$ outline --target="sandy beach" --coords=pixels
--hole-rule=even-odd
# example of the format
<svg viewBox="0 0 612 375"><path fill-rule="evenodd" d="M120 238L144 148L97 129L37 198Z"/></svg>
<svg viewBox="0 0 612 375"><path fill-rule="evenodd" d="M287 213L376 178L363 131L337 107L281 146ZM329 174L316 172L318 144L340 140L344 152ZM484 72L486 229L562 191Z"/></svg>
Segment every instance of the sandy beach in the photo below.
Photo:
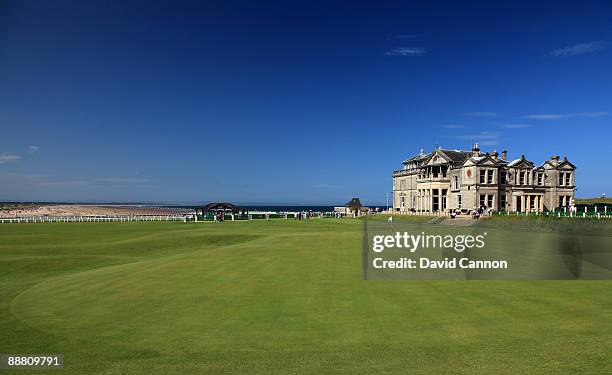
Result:
<svg viewBox="0 0 612 375"><path fill-rule="evenodd" d="M8 210L0 210L0 217L4 218L23 217L56 216L88 216L92 215L115 216L138 215L176 215L186 213L193 213L193 210L161 207L148 207L117 205L118 206L108 205L42 205L38 206L34 205Z"/></svg>

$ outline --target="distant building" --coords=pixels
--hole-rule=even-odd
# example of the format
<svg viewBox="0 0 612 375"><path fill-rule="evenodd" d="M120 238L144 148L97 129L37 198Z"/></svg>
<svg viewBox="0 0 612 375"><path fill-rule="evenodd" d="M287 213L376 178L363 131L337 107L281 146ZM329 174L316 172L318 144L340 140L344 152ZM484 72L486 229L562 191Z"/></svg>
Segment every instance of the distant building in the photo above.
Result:
<svg viewBox="0 0 612 375"><path fill-rule="evenodd" d="M347 202L344 206L340 206L334 207L334 212L344 215L360 216L360 215L368 210L368 208L362 205L359 198L353 198L351 201Z"/></svg>
<svg viewBox="0 0 612 375"><path fill-rule="evenodd" d="M393 172L393 211L404 212L430 212L447 211L454 209L465 211L481 206L486 206L495 211L528 212L543 212L574 205L575 177L576 167L565 158L562 160L556 155L538 166L524 157L511 161L507 161L507 151L502 151L501 158L496 151L490 154L481 152L476 143L471 151L437 149L427 154L422 151L403 162L403 169Z"/></svg>

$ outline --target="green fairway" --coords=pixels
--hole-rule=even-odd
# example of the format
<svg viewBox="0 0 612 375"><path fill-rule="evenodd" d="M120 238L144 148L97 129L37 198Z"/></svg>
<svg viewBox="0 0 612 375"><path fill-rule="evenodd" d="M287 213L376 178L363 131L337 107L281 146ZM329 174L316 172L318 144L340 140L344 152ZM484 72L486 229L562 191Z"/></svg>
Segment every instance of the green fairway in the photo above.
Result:
<svg viewBox="0 0 612 375"><path fill-rule="evenodd" d="M0 353L64 353L64 373L102 374L239 373L455 373L459 374L584 373L600 374L612 373L612 281L363 281L361 271L361 221L324 219L306 221L285 220L213 223L59 223L0 225Z"/></svg>

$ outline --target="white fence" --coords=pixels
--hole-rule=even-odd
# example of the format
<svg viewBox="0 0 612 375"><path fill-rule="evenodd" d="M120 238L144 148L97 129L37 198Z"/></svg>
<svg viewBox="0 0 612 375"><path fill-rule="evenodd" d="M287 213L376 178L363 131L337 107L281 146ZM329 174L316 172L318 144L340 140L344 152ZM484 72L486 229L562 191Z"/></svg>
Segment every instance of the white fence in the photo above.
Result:
<svg viewBox="0 0 612 375"><path fill-rule="evenodd" d="M136 215L132 216L50 216L28 217L0 218L0 224L7 223L33 223L56 222L129 222L152 221L186 221L186 215Z"/></svg>

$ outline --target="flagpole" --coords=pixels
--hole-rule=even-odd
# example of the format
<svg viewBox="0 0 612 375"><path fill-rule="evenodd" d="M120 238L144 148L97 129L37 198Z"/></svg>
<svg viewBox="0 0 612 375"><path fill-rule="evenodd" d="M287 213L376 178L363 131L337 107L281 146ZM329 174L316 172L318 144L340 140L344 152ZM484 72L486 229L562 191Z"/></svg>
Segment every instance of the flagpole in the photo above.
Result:
<svg viewBox="0 0 612 375"><path fill-rule="evenodd" d="M386 192L386 209L388 212L389 208L389 192Z"/></svg>

